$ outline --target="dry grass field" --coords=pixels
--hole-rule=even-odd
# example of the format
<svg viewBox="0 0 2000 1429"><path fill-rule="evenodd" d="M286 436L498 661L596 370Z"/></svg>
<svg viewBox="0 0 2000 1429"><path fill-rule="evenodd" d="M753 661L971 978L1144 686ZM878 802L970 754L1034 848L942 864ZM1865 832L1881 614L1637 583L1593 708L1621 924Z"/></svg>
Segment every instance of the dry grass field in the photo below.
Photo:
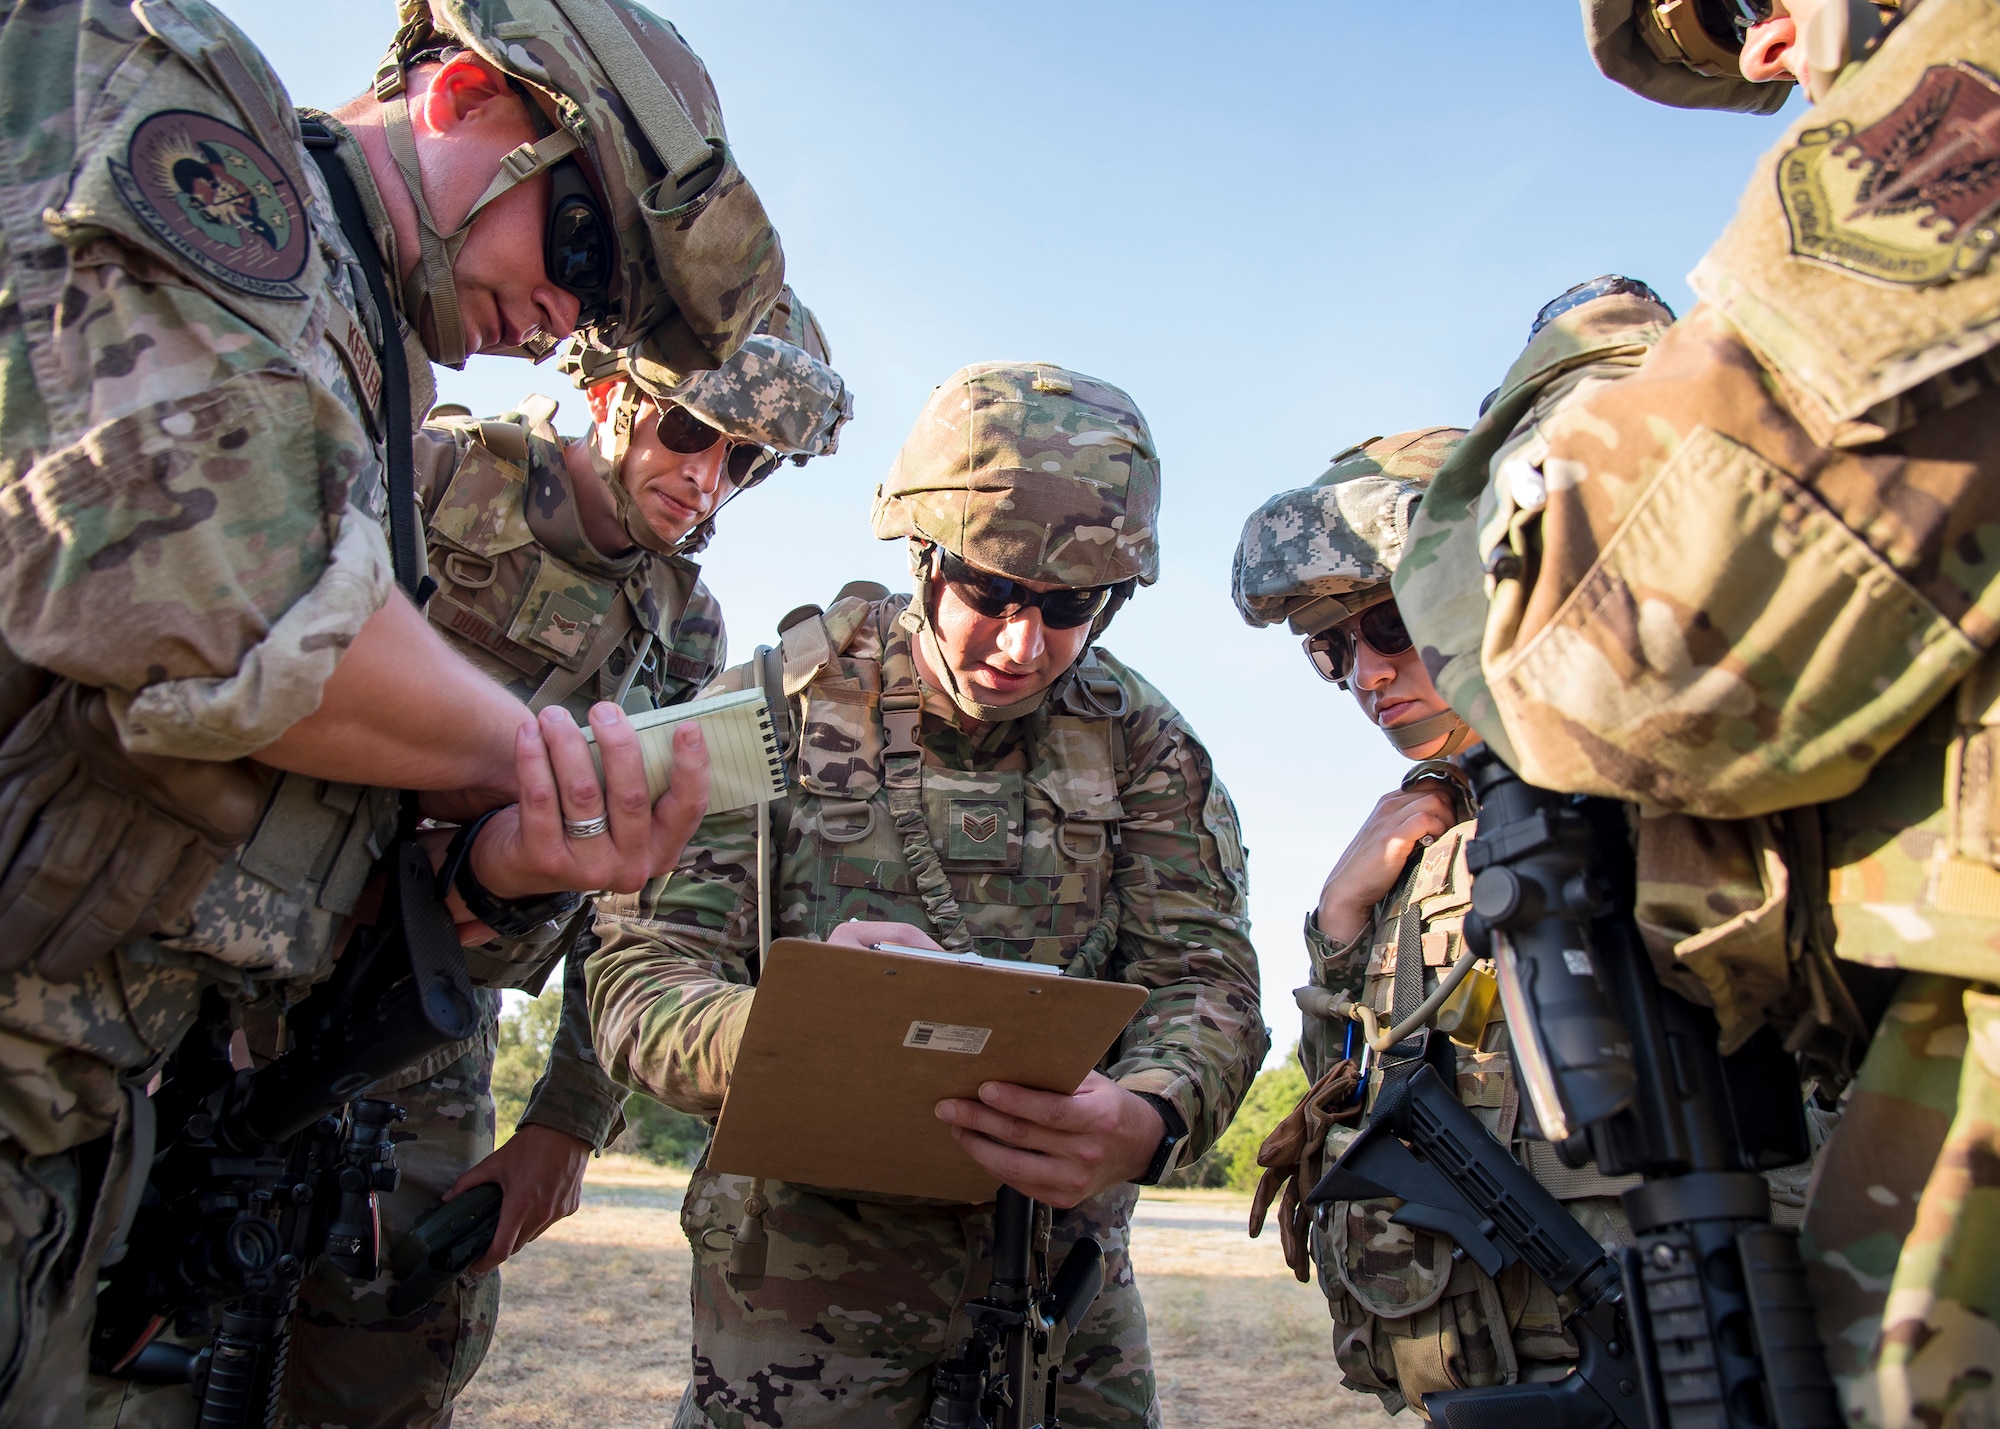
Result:
<svg viewBox="0 0 2000 1429"><path fill-rule="evenodd" d="M663 1426L686 1382L689 1253L676 1217L685 1175L622 1156L593 1163L583 1209L509 1264L499 1334L484 1367L458 1405L456 1429L499 1429L503 1426ZM1327 1360L1327 1320L1318 1290L1294 1282L1278 1254L1274 1230L1255 1243L1243 1235L1247 1200L1228 1192L1149 1193L1135 1221L1134 1260L1150 1318L1161 1399L1172 1429L1387 1429L1377 1401L1341 1390Z"/></svg>

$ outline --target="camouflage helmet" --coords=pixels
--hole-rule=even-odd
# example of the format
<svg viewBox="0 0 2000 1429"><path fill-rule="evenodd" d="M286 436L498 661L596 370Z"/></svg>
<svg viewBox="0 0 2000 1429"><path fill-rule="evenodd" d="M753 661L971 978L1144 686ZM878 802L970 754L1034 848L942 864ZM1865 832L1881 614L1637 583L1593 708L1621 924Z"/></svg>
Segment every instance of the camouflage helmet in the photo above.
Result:
<svg viewBox="0 0 2000 1429"><path fill-rule="evenodd" d="M797 464L836 452L840 427L852 416L852 396L830 364L830 351L819 323L788 286L758 328L719 369L685 375L671 372L627 349L608 350L578 339L566 346L558 367L588 393L608 381L624 379L605 416L609 439L592 443L593 464L610 489L627 534L641 546L671 554L688 554L701 550L713 536L715 513L668 548L647 524L620 476L639 408L646 397L683 406L736 443L727 467L732 496L761 482L787 457ZM765 330L775 324L810 339L817 354Z"/></svg>
<svg viewBox="0 0 2000 1429"><path fill-rule="evenodd" d="M1232 596L1246 623L1260 628L1286 619L1296 634L1311 636L1391 596L1389 582L1406 549L1410 519L1427 486L1466 432L1461 428L1433 427L1368 440L1337 453L1326 472L1311 485L1278 494L1259 507L1246 522L1232 564Z"/></svg>
<svg viewBox="0 0 2000 1429"><path fill-rule="evenodd" d="M1020 580L1076 587L1155 582L1158 570L1156 533L1160 495L1159 463L1146 421L1127 392L1097 379L1047 363L986 363L963 368L935 389L875 496L871 524L878 539L905 537L935 545L980 568Z"/></svg>
<svg viewBox="0 0 2000 1429"><path fill-rule="evenodd" d="M449 265L475 214L499 195L582 152L594 169L595 193L617 242L617 273L601 275L607 298L586 326L608 348L639 342L682 372L713 368L741 346L783 283L783 256L776 233L728 147L717 95L705 68L672 26L631 0L400 0L399 30L375 81L391 149L418 210L423 253L407 287L413 317L430 316L439 360L456 367L464 361L464 339ZM424 57L461 47L548 102L556 121L530 103L530 118L548 133L508 155L498 175L455 235L437 233L422 191L404 94L408 66ZM546 356L552 341L529 354Z"/></svg>
<svg viewBox="0 0 2000 1429"><path fill-rule="evenodd" d="M757 475L767 474L778 458L789 457L800 464L813 457L832 455L837 450L839 430L853 415L853 396L831 364L830 346L815 315L786 284L779 298L738 351L715 370L686 373L667 367L634 348L611 350L579 339L566 345L558 367L586 391L614 378L625 377L638 394L682 405L731 438L765 447L774 458Z"/></svg>
<svg viewBox="0 0 2000 1429"><path fill-rule="evenodd" d="M1586 41L1597 67L1607 77L1641 96L1674 107L1771 114L1783 105L1793 89L1790 82L1753 83L1743 77L1739 63L1741 44L1732 27L1733 5L1727 0L1581 0Z"/></svg>

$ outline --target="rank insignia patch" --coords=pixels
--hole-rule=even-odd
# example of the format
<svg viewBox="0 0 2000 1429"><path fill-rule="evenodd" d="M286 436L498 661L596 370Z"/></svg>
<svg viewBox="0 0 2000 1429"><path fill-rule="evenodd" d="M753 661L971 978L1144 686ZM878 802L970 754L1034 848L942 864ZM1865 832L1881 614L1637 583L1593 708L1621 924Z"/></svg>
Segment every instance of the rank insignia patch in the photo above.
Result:
<svg viewBox="0 0 2000 1429"><path fill-rule="evenodd" d="M1976 66L1962 61L1928 68L1914 90L1884 118L1858 129L1847 119L1804 132L1777 166L1778 191L1789 222L1793 254L1900 286L1925 286L1981 272L2000 240L1993 214L2000 205L2000 80Z"/></svg>
<svg viewBox="0 0 2000 1429"><path fill-rule="evenodd" d="M234 289L265 299L296 302L309 296L295 284L310 256L309 228L300 197L273 157L244 131L196 111L170 110L150 115L134 130L124 163L108 160L112 178L129 209L158 237L201 272Z"/></svg>
<svg viewBox="0 0 2000 1429"><path fill-rule="evenodd" d="M1009 809L1007 802L986 798L953 798L948 801L945 855L950 862L999 863L1010 858Z"/></svg>

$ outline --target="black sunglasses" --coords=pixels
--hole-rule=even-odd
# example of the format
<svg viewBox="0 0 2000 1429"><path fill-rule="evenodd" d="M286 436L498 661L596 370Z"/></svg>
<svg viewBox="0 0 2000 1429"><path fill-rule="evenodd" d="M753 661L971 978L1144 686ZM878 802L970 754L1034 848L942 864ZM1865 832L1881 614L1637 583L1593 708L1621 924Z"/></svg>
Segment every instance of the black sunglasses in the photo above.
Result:
<svg viewBox="0 0 2000 1429"><path fill-rule="evenodd" d="M578 328L600 323L608 313L615 272L616 246L595 194L580 166L573 158L561 160L550 170L553 186L545 243L545 267L550 279L579 300Z"/></svg>
<svg viewBox="0 0 2000 1429"><path fill-rule="evenodd" d="M982 616L998 619L1009 619L1032 607L1040 610L1044 626L1053 630L1075 629L1095 619L1104 609L1116 586L1101 586L1080 588L1062 587L1041 594L1010 578L975 569L947 551L939 550L939 572L958 598Z"/></svg>
<svg viewBox="0 0 2000 1429"><path fill-rule="evenodd" d="M1303 648L1318 674L1327 681L1344 685L1352 673L1356 652L1356 634L1378 653L1386 657L1398 656L1410 650L1414 641L1393 601L1384 601L1365 609L1355 621L1352 631L1341 624L1305 638Z"/></svg>
<svg viewBox="0 0 2000 1429"><path fill-rule="evenodd" d="M762 480L779 462L779 455L758 443L733 438L705 421L688 408L670 401L659 401L658 437L668 450L684 455L698 454L710 450L719 440L732 443L724 464L727 477L737 488L747 488Z"/></svg>
<svg viewBox="0 0 2000 1429"><path fill-rule="evenodd" d="M580 306L576 324L580 329L601 323L611 312L611 291L616 278L617 246L598 196L573 153L549 168L552 186L544 249L545 271L551 280L578 299ZM539 140L555 132L555 127L523 83L510 79L509 84L522 101Z"/></svg>
<svg viewBox="0 0 2000 1429"><path fill-rule="evenodd" d="M1773 0L1695 0L1695 14L1704 31L1719 44L1739 50L1743 47L1749 28L1772 19L1774 12Z"/></svg>

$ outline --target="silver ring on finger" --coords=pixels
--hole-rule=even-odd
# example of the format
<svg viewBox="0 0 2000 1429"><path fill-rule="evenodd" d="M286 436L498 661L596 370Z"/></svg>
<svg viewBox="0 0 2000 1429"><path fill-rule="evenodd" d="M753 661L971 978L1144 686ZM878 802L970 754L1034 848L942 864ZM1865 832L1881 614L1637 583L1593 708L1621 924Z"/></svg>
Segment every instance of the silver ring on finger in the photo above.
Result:
<svg viewBox="0 0 2000 1429"><path fill-rule="evenodd" d="M564 831L571 839L586 839L604 835L608 830L609 823L608 816L601 814L595 818L584 820L563 820Z"/></svg>
<svg viewBox="0 0 2000 1429"><path fill-rule="evenodd" d="M1434 845L1436 841L1436 835L1427 833L1421 837L1421 844L1426 847Z"/></svg>

